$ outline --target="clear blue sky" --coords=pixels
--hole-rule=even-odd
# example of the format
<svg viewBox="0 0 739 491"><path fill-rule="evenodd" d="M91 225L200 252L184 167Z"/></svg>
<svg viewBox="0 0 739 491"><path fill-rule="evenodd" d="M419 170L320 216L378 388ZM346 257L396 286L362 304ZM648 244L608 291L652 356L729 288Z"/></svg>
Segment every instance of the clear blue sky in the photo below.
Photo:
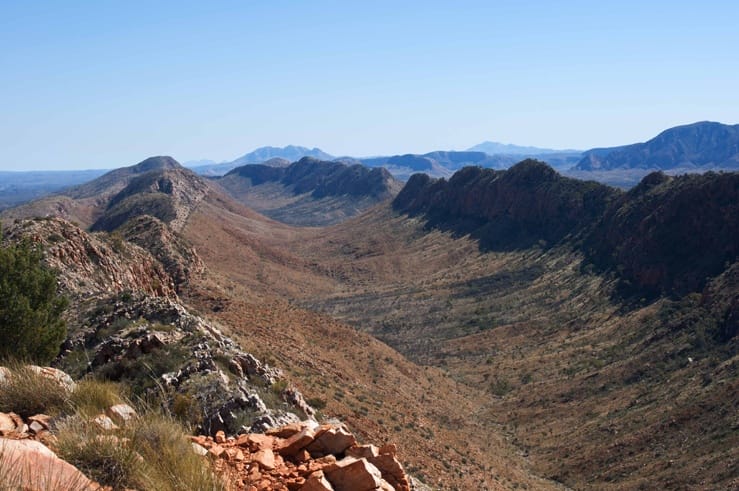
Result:
<svg viewBox="0 0 739 491"><path fill-rule="evenodd" d="M466 148L484 140L559 148L587 148L645 141L667 127L702 120L739 123L739 1L480 1L357 2L301 1L168 2L160 1L1 1L0 9L0 169L107 168L133 164L150 155L169 154L182 161L204 158L227 161L263 145L315 145L332 154L357 156Z"/></svg>

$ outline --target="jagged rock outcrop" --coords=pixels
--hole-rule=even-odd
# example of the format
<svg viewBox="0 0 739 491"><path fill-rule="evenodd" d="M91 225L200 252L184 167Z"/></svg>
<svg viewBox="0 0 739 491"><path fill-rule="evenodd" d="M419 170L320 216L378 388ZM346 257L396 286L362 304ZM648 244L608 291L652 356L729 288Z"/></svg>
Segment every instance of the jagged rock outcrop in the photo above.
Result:
<svg viewBox="0 0 739 491"><path fill-rule="evenodd" d="M113 299L105 299L88 312L82 327L66 342L61 364L78 358L80 353L86 353L91 361L83 370L111 380L126 382L139 395L165 395L170 410L197 425L203 433L214 434L221 430L231 434L250 429L256 431L314 416L314 411L297 391L283 382L284 376L281 371L261 362L252 355L243 351L214 325L190 313L173 299L137 296ZM271 408L265 402L270 401Z"/></svg>
<svg viewBox="0 0 739 491"><path fill-rule="evenodd" d="M156 218L148 215L144 215L130 219L121 230L122 235L129 241L150 252L162 265L176 286L178 293L197 275L202 273L205 269L204 264L195 249L163 222Z"/></svg>
<svg viewBox="0 0 739 491"><path fill-rule="evenodd" d="M505 171L498 171L476 167L464 167L447 181L443 179L435 180L423 174L414 174L392 203L395 210L412 215L422 215L428 220L429 226L450 230L460 235L470 234L478 240L483 249L506 250L529 247L537 244L554 245L570 234L577 233L600 217L610 201L619 194L616 190L600 184L562 177L544 163L527 159Z"/></svg>
<svg viewBox="0 0 739 491"><path fill-rule="evenodd" d="M6 240L15 241L28 239L44 248L45 260L50 267L59 271L59 278L62 290L74 299L98 294L128 291L140 291L155 296L176 296L174 282L161 265L151 254L139 247L123 240L119 237L89 234L70 222L59 218L39 219L17 221L3 228L3 233Z"/></svg>
<svg viewBox="0 0 739 491"><path fill-rule="evenodd" d="M215 460L216 469L230 477L236 489L267 491L275 490L326 491L411 491L410 479L397 459L395 446L387 445L379 448L373 445L359 445L354 436L341 426L327 424L322 425L309 421L272 429L263 434L243 434L230 438L218 433L215 438L202 436L192 437L194 451Z"/></svg>

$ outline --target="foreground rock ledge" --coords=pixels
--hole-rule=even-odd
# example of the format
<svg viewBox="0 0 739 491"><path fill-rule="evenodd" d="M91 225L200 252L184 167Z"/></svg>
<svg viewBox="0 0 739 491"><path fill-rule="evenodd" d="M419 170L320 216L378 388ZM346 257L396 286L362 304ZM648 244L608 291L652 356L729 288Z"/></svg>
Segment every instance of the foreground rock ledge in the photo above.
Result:
<svg viewBox="0 0 739 491"><path fill-rule="evenodd" d="M342 426L329 424L319 425L311 420L269 430L265 433L244 434L228 438L221 432L214 438L206 436L191 437L195 452L213 459L216 470L226 477L235 489L250 491L411 491L410 481L396 455L396 448L393 444L380 447L358 444L355 437Z"/></svg>

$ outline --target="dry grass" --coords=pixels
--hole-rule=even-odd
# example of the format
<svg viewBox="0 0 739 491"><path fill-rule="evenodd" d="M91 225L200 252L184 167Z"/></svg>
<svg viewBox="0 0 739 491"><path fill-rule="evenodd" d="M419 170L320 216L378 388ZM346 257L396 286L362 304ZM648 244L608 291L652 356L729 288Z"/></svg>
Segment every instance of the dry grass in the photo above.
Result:
<svg viewBox="0 0 739 491"><path fill-rule="evenodd" d="M24 418L42 413L53 415L58 414L63 410L69 399L70 393L55 381L48 378L17 362L11 362L6 365L11 373L7 380L0 388L0 412L15 412Z"/></svg>

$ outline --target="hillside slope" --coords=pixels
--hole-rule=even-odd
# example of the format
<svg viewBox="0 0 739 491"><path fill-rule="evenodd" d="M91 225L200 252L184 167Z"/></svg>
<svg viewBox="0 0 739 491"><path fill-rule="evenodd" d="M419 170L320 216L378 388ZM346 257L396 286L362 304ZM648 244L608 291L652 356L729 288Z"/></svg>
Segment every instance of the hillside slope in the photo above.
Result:
<svg viewBox="0 0 739 491"><path fill-rule="evenodd" d="M304 294L300 304L324 312L369 332L419 363L440 367L462 382L488 394L476 417L488 427L502 426L540 473L577 489L630 489L661 488L730 489L738 484L736 415L739 408L737 252L732 237L736 237L736 174L649 178L629 195L588 183L575 183L550 175L536 163L511 169L510 181L495 171L468 170L447 182L413 178L395 201L402 213L379 209L332 228L312 240L293 244L292 250L320 265L338 284L330 294ZM513 235L513 244L489 239L502 236L498 223L529 233ZM618 259L600 270L593 242L608 250L608 257ZM638 268L660 264L670 275L632 275ZM669 245L681 259L677 269L660 248ZM601 213L582 205L584 196L597 196ZM536 180L521 180L525 168L536 171ZM624 283L631 286L630 295L624 296ZM613 234L609 240L601 240L604 231ZM666 230L670 241L660 242ZM656 283L638 281L657 277Z"/></svg>

